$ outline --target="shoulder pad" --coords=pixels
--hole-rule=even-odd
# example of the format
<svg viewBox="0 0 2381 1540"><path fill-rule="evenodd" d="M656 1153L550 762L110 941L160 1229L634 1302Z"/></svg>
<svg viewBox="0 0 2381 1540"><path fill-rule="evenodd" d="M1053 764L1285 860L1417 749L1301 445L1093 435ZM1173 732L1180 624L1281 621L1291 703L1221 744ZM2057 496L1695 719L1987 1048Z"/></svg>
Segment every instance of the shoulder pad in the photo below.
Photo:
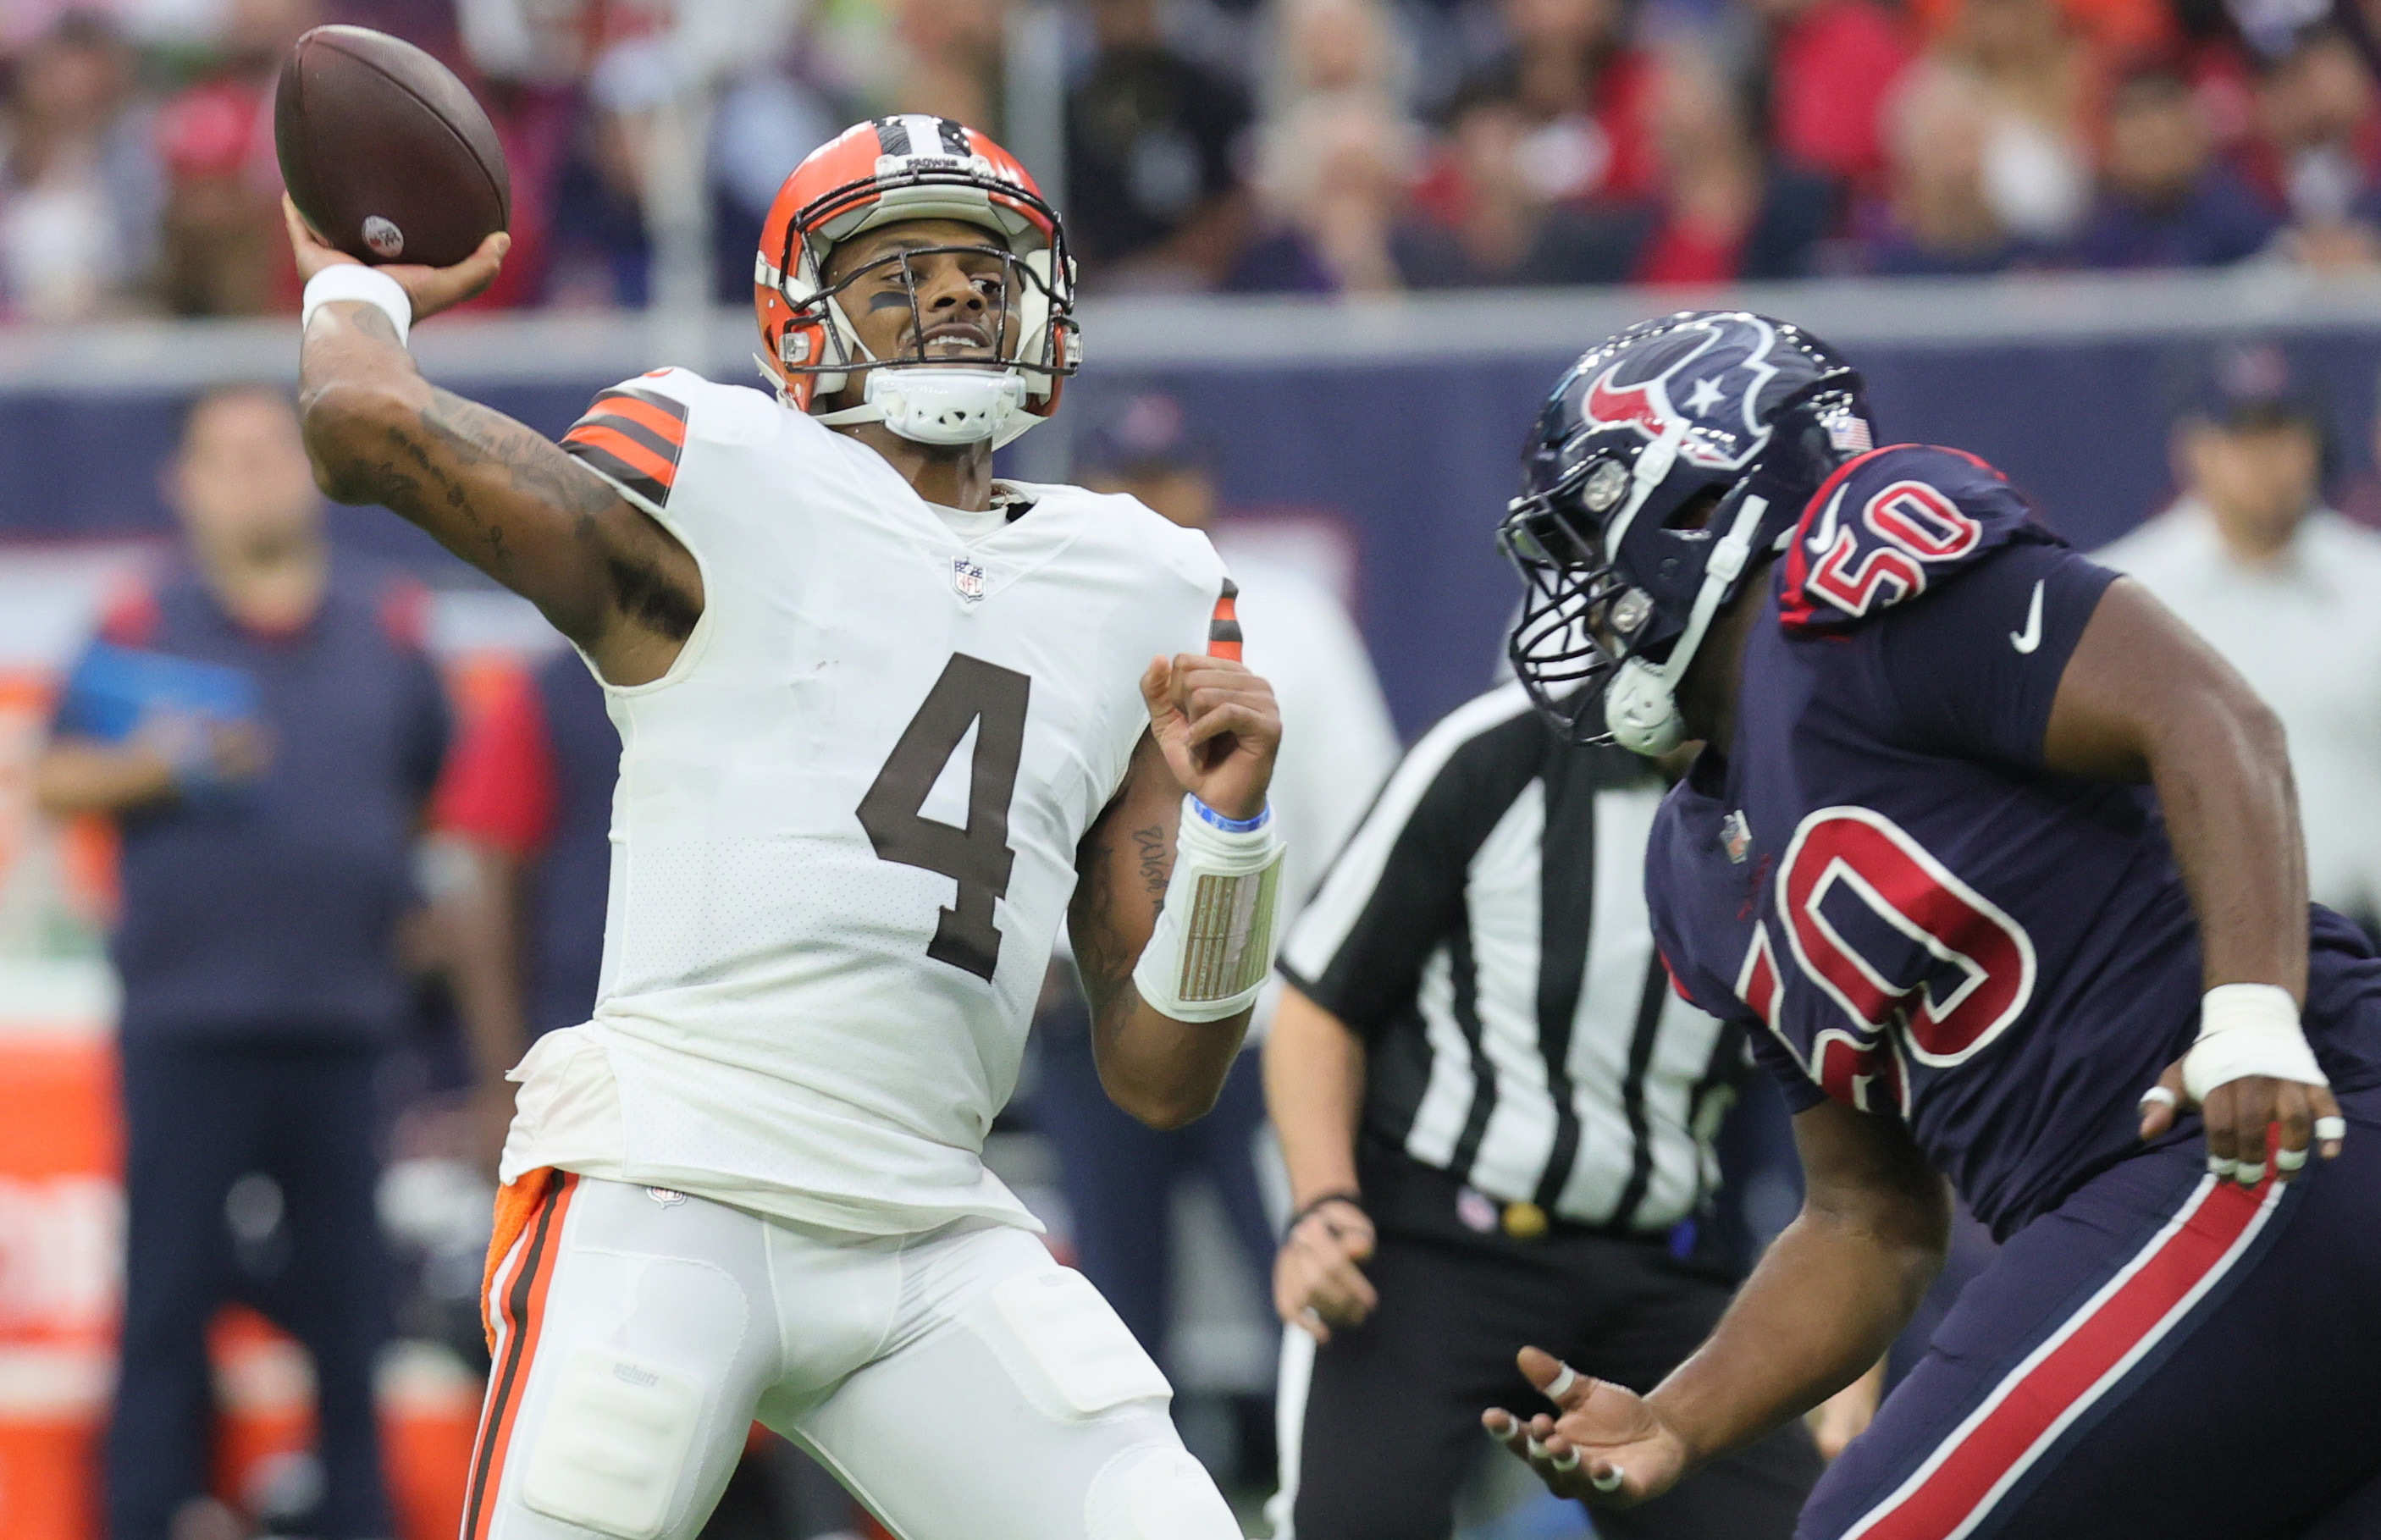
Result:
<svg viewBox="0 0 2381 1540"><path fill-rule="evenodd" d="M2031 502L1989 464L1959 449L1900 444L1872 451L1840 466L1812 497L1792 532L1779 577L1780 623L1790 635L1841 630L1885 608L1911 601L2005 545L2032 543L2064 544L2037 520Z"/></svg>

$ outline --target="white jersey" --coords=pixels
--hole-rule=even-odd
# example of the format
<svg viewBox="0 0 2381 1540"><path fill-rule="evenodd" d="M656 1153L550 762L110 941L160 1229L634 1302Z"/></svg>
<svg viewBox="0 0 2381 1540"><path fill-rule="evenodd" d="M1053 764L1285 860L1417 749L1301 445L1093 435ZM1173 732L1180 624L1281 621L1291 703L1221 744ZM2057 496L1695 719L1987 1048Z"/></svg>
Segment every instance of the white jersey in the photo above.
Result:
<svg viewBox="0 0 2381 1540"><path fill-rule="evenodd" d="M605 691L622 741L604 958L593 1020L540 1041L514 1075L523 1083L504 1177L541 1165L696 1193L799 1222L864 1233L914 1232L970 1215L1035 1226L979 1158L984 1136L1012 1091L1045 965L1074 886L1077 844L1119 788L1148 718L1137 682L1153 656L1204 649L1226 575L1204 536L1177 528L1131 499L1059 486L1008 485L1029 511L967 540L874 451L761 394L665 369L606 393L564 442L681 540L702 571L704 610L678 661L661 680Z"/></svg>

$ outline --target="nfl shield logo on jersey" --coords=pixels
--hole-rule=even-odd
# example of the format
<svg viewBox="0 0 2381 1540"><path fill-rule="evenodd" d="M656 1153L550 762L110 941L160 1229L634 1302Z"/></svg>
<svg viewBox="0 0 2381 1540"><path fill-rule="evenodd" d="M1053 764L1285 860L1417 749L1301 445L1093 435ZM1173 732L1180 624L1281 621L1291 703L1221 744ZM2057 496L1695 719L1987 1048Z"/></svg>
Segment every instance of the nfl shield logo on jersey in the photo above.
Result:
<svg viewBox="0 0 2381 1540"><path fill-rule="evenodd" d="M1746 861L1751 848L1752 838L1748 819L1740 809L1728 814L1722 821L1722 837L1724 848L1731 862L1740 864Z"/></svg>
<svg viewBox="0 0 2381 1540"><path fill-rule="evenodd" d="M954 558L952 579L954 588L961 597L971 602L981 600L986 593L986 571L981 565L962 556Z"/></svg>

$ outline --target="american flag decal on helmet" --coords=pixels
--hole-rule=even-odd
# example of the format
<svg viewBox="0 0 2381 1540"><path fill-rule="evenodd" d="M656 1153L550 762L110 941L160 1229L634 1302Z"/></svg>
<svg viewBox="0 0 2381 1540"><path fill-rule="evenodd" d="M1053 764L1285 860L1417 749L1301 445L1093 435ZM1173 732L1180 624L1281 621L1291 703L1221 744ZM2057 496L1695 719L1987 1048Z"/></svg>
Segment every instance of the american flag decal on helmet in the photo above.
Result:
<svg viewBox="0 0 2381 1540"><path fill-rule="evenodd" d="M598 471L657 506L666 506L684 443L688 408L662 393L623 386L601 392L589 410L563 437L562 447Z"/></svg>
<svg viewBox="0 0 2381 1540"><path fill-rule="evenodd" d="M1227 578L1224 581L1212 614L1208 636L1208 654L1238 662L1242 658L1242 631L1237 617L1237 585Z"/></svg>

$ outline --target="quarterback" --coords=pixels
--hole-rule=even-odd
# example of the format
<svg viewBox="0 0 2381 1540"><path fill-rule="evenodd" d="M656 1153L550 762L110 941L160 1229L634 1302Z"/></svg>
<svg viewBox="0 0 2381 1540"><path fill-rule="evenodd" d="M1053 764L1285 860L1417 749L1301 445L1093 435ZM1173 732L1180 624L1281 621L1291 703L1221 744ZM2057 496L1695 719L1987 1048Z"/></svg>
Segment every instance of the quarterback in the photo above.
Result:
<svg viewBox="0 0 2381 1540"><path fill-rule="evenodd" d="M1032 1217L980 1160L983 1136L1014 1086L1030 1013L1063 918L1094 1008L1101 1078L1121 1107L1161 1127L1195 1118L1216 1095L1270 963L1278 848L1264 802L1279 729L1270 689L1240 665L1232 588L1208 543L1126 498L992 479L992 451L1051 413L1075 364L1072 273L1059 220L1006 151L955 121L904 116L858 125L807 158L786 181L763 234L755 281L766 393L663 368L602 393L560 445L425 382L404 348L408 324L477 292L497 270L503 236L452 269L360 266L289 222L307 290L301 362L305 433L320 483L336 499L385 504L539 606L601 678L622 741L602 986L592 1021L544 1037L521 1063L483 1307L495 1360L470 1480L465 1540L689 1536L702 1528L755 1418L807 1448L904 1540L1227 1540L1239 1527L1170 1424L1168 1384L1093 1288L1047 1256Z"/></svg>

